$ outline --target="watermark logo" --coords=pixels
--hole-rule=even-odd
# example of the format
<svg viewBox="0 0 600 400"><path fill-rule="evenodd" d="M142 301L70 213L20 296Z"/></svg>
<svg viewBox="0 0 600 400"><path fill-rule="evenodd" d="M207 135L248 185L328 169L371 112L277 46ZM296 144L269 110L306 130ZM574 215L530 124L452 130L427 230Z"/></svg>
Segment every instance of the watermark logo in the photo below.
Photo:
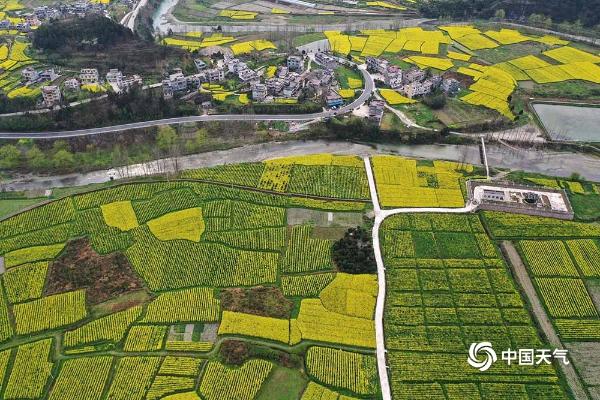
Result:
<svg viewBox="0 0 600 400"><path fill-rule="evenodd" d="M497 356L495 351L494 351L490 342L482 342L478 343L472 343L469 349L468 359L468 363L473 367L478 369L483 372L489 369L497 360ZM480 358L480 354L484 356L481 360Z"/></svg>
<svg viewBox="0 0 600 400"><path fill-rule="evenodd" d="M543 364L551 364L553 359L559 360L565 365L569 365L568 350L560 349L511 349L509 348L501 352L501 360L506 362L507 365L517 364L521 366L527 365L532 366ZM489 369L498 359L497 355L490 342L482 342L478 343L471 343L467 361L473 367L478 369L483 372Z"/></svg>

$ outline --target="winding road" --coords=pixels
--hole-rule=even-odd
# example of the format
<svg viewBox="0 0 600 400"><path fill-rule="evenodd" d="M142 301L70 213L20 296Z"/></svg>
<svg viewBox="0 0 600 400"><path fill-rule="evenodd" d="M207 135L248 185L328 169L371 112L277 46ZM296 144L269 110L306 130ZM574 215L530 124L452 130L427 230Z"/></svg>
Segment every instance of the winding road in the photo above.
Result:
<svg viewBox="0 0 600 400"><path fill-rule="evenodd" d="M178 124L192 122L227 121L306 121L333 117L333 116L350 112L364 104L371 96L375 86L374 81L370 74L366 71L366 66L362 65L358 67L362 74L365 84L364 88L360 96L351 103L336 110L325 110L321 112L308 114L290 114L286 115L278 114L269 115L251 114L214 114L180 117L138 122L94 128L65 131L20 132L0 132L0 139L54 139L96 135L127 130L144 128L169 124Z"/></svg>

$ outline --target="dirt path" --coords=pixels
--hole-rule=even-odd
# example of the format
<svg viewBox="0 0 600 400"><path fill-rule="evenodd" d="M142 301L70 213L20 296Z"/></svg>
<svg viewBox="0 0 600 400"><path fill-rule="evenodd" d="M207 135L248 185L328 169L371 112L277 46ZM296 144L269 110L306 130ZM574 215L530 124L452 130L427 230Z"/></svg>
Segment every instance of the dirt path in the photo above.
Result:
<svg viewBox="0 0 600 400"><path fill-rule="evenodd" d="M534 317L552 347L563 349L565 348L561 342L540 300L524 265L513 243L509 241L503 241L501 245L510 262L518 282L523 289L531 305ZM559 363L559 365L576 400L589 400L589 397L572 363L566 365Z"/></svg>

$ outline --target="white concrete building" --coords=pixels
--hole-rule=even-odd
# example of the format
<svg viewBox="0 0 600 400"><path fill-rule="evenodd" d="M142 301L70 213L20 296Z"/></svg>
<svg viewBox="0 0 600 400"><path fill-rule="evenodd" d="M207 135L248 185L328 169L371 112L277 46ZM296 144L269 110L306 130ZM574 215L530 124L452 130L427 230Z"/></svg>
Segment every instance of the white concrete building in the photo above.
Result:
<svg viewBox="0 0 600 400"><path fill-rule="evenodd" d="M84 68L80 70L79 78L80 80L82 85L91 84L98 84L99 82L99 74L97 69L93 68Z"/></svg>

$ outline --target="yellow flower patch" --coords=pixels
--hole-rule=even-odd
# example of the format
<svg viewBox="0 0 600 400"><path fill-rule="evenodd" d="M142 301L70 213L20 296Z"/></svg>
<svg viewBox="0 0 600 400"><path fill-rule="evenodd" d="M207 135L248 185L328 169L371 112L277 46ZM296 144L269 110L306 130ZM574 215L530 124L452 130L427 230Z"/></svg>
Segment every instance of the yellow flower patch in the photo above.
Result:
<svg viewBox="0 0 600 400"><path fill-rule="evenodd" d="M116 227L122 231L127 231L137 227L139 225L137 218L130 201L120 201L107 204L101 205L101 209L105 223L110 226Z"/></svg>
<svg viewBox="0 0 600 400"><path fill-rule="evenodd" d="M406 97L402 95L396 91L392 89L379 89L379 92L388 104L392 105L405 104L409 104L417 102L412 99Z"/></svg>
<svg viewBox="0 0 600 400"><path fill-rule="evenodd" d="M147 225L154 236L160 240L164 241L181 239L199 242L201 236L205 229L201 208L191 208L183 210L169 213L155 219L148 221Z"/></svg>
<svg viewBox="0 0 600 400"><path fill-rule="evenodd" d="M226 17L237 20L250 20L255 19L255 18L258 14L254 12L245 11L239 10L222 10L219 14L219 16Z"/></svg>
<svg viewBox="0 0 600 400"><path fill-rule="evenodd" d="M433 57L417 56L411 56L413 57L406 58L405 61L415 64L420 68L423 69L430 67L445 71L455 66L452 60Z"/></svg>

